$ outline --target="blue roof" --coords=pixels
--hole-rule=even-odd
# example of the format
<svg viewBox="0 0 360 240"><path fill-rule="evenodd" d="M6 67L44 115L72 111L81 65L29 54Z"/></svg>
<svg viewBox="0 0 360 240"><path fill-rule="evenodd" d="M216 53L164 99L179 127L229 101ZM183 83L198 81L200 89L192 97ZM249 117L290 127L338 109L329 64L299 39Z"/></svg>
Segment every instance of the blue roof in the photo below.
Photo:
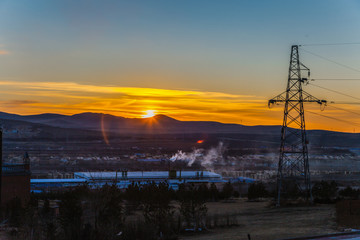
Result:
<svg viewBox="0 0 360 240"><path fill-rule="evenodd" d="M85 179L31 179L30 182L31 184L46 183L84 183L88 181Z"/></svg>
<svg viewBox="0 0 360 240"><path fill-rule="evenodd" d="M234 178L230 179L230 182L234 183L235 182L252 183L253 183L257 181L258 180L250 178L244 177L236 177L238 178Z"/></svg>
<svg viewBox="0 0 360 240"><path fill-rule="evenodd" d="M28 170L25 168L25 164L21 164L5 163L2 166L2 171L5 175L7 174L24 175L28 175L30 174L30 170Z"/></svg>
<svg viewBox="0 0 360 240"><path fill-rule="evenodd" d="M92 180L103 180L116 179L116 174L118 179L123 178L121 170L117 172L75 172L74 175L75 178L82 178ZM169 171L138 171L134 172L128 171L126 177L128 179L165 179L169 178ZM193 179L200 178L221 179L222 177L221 175L213 172L205 171L176 171L176 177L186 179Z"/></svg>

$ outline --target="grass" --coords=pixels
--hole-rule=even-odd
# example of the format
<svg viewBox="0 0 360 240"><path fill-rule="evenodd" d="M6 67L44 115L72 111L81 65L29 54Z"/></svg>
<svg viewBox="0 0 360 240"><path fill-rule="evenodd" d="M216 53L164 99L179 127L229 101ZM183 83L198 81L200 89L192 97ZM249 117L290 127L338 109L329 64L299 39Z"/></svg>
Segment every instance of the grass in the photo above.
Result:
<svg viewBox="0 0 360 240"><path fill-rule="evenodd" d="M270 202L248 202L245 200L238 200L233 202L221 202L207 203L208 209L208 218L221 222L226 224L219 224L214 228L210 228L202 233L183 236L180 237L181 240L216 240L220 239L225 240L247 239L247 234L250 234L252 240L267 240L316 235L339 232L336 222L335 205L325 205L281 207L280 208L270 207ZM230 219L230 223L235 223L227 225L227 219Z"/></svg>

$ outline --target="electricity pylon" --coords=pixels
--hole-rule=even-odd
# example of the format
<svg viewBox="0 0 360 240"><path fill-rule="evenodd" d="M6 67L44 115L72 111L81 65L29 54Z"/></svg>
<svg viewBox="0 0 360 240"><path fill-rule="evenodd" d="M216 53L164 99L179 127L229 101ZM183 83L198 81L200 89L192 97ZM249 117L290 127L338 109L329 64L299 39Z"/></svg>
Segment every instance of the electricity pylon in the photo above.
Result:
<svg viewBox="0 0 360 240"><path fill-rule="evenodd" d="M277 177L277 206L280 206L280 198L282 194L288 197L295 197L294 195L300 193L312 202L311 187L307 146L308 142L305 129L304 107L303 102L314 102L322 105L326 105L327 101L317 99L302 89L302 85L307 82L310 75L310 70L299 61L299 56L298 45L292 45L291 50L290 61L288 79L286 91L268 101L269 107L274 104L285 102L283 123L281 133L281 139L280 152ZM307 78L302 78L301 73L307 70Z"/></svg>

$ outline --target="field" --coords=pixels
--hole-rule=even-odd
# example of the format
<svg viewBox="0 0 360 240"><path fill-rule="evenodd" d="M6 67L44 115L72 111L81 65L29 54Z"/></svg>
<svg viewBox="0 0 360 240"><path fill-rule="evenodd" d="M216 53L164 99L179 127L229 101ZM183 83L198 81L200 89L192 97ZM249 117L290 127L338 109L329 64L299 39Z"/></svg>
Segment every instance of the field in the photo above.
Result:
<svg viewBox="0 0 360 240"><path fill-rule="evenodd" d="M208 216L218 215L219 220L223 216L231 216L232 222L236 217L237 226L216 228L197 234L182 235L180 239L185 240L216 240L220 239L224 240L247 239L247 234L250 234L252 240L263 240L280 239L304 236L308 236L339 232L340 230L337 225L335 215L335 205L322 205L295 207L283 207L277 208L269 206L269 202L248 202L245 200L237 200L237 201L226 203L208 203Z"/></svg>

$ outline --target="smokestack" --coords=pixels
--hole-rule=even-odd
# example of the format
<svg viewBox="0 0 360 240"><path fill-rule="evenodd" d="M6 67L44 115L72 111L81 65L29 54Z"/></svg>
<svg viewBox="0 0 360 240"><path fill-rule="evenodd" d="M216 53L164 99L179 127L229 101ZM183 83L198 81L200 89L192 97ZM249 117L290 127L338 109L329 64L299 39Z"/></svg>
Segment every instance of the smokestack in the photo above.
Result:
<svg viewBox="0 0 360 240"><path fill-rule="evenodd" d="M30 160L28 152L25 152L23 160L24 168L26 170L30 170Z"/></svg>

